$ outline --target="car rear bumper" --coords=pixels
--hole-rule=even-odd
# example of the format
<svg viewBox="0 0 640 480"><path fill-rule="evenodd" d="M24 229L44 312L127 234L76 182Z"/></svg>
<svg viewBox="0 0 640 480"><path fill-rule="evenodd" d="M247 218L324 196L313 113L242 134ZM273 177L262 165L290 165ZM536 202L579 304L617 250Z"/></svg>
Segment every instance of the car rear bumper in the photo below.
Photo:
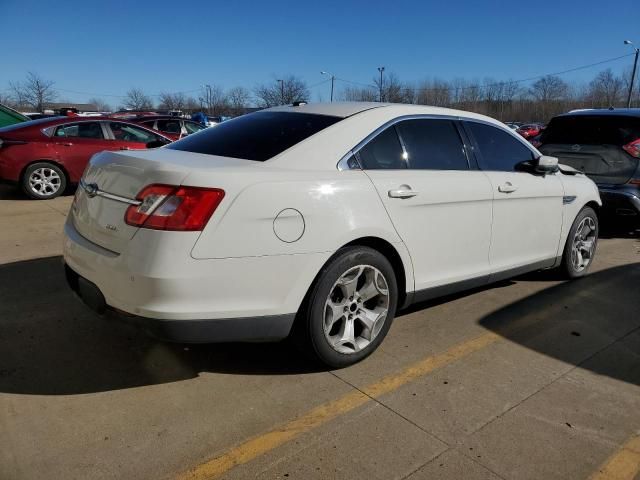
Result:
<svg viewBox="0 0 640 480"><path fill-rule="evenodd" d="M268 341L286 338L293 323L294 316L315 276L332 253L326 253L196 260L190 256L189 249L177 248L181 232L139 231L129 243L125 252L119 254L100 247L80 235L69 218L65 226L64 245L64 258L70 285L87 304L98 312L105 312L140 326L166 339L184 342Z"/></svg>
<svg viewBox="0 0 640 480"><path fill-rule="evenodd" d="M129 314L111 307L107 304L104 296L97 286L78 274L65 263L65 273L68 285L86 305L109 320L115 320L133 325L162 340L183 343L204 343L227 342L262 342L277 341L287 337L295 320L295 313L290 314L250 317L191 320L169 320L149 318Z"/></svg>
<svg viewBox="0 0 640 480"><path fill-rule="evenodd" d="M603 209L605 214L623 217L636 217L640 215L640 188L623 186L619 188L605 187L599 187L601 198L603 202Z"/></svg>

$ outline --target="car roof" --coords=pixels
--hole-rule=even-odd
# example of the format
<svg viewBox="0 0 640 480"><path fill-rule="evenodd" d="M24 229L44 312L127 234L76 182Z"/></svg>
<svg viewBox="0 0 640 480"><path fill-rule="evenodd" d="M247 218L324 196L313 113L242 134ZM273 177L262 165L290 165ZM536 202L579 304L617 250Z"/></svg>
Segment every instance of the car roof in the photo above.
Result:
<svg viewBox="0 0 640 480"><path fill-rule="evenodd" d="M312 114L325 115L345 118L363 111L390 105L386 103L368 102L334 102L330 103L303 103L298 106L291 105L287 105L269 108L261 111L286 112L291 112Z"/></svg>
<svg viewBox="0 0 640 480"><path fill-rule="evenodd" d="M640 108L620 108L616 109L585 109L573 111L558 115L558 117L581 116L619 116L636 117L640 117Z"/></svg>
<svg viewBox="0 0 640 480"><path fill-rule="evenodd" d="M135 123L147 121L164 120L179 120L193 122L191 119L182 117L167 115L143 115L145 116L125 117L115 117L118 118L122 118L126 120L131 121Z"/></svg>

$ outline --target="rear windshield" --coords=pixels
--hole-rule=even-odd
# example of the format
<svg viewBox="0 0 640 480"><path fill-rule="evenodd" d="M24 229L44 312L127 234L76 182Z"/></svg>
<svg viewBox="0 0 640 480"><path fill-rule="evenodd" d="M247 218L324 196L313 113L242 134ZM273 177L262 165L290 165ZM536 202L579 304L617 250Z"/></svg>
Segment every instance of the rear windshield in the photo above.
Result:
<svg viewBox="0 0 640 480"><path fill-rule="evenodd" d="M176 150L259 161L264 161L269 159L342 119L341 117L302 113L280 112L257 112L223 122L213 127L208 128L196 134L189 136L166 147Z"/></svg>
<svg viewBox="0 0 640 480"><path fill-rule="evenodd" d="M542 135L541 140L542 144L589 144L600 145L604 144L622 146L640 138L640 118L620 116L575 115L577 116L564 116L554 118Z"/></svg>

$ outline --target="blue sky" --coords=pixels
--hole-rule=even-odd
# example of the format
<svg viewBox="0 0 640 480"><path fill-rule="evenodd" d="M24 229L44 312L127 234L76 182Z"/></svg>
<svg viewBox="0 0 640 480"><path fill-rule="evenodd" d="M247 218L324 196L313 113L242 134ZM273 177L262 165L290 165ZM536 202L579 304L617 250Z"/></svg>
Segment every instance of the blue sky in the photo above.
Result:
<svg viewBox="0 0 640 480"><path fill-rule="evenodd" d="M0 72L0 90L8 88L9 81L22 79L29 70L55 82L62 98L81 102L95 95L116 106L121 98L112 95L123 95L134 85L150 93L197 90L203 83L217 84L225 88L241 85L251 89L257 84L270 81L286 74L295 74L313 85L326 80L319 72L326 69L341 78L369 84L380 64L403 80L416 81L428 77L518 79L566 69L633 52L621 42L628 37L640 45L640 25L638 21L638 0L472 1L315 1L168 1L164 0L48 1L0 0L0 21L4 41ZM587 81L599 70L609 67L619 73L632 62L631 56L606 65L562 76L567 80ZM313 99L328 99L329 83L312 88ZM338 91L347 84L337 82Z"/></svg>

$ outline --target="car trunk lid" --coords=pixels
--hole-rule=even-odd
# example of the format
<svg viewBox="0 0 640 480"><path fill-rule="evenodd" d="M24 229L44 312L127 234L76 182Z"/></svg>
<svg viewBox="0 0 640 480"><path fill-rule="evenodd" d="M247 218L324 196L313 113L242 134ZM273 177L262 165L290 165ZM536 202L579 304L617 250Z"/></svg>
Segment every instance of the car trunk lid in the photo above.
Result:
<svg viewBox="0 0 640 480"><path fill-rule="evenodd" d="M125 220L126 209L137 202L136 197L145 186L153 184L163 184L179 186L188 175L199 169L209 169L235 162L242 161L171 150L162 148L145 151L125 152L103 152L93 157L85 171L73 202L72 213L74 226L81 235L92 242L116 253L121 253L140 227L128 225Z"/></svg>

